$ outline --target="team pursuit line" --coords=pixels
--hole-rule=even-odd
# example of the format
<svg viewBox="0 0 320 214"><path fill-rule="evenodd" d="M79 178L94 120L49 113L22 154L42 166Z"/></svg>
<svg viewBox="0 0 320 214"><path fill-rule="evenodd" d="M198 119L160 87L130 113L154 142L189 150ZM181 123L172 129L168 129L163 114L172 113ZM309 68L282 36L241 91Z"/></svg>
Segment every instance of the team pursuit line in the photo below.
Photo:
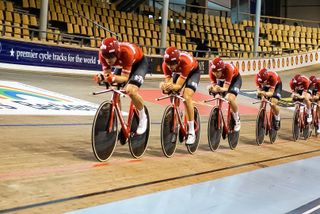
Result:
<svg viewBox="0 0 320 214"><path fill-rule="evenodd" d="M239 168L251 165L255 165L267 162L284 159L297 156L314 153L319 152L320 152L320 149L316 149L318 150L315 150L299 153L274 158L251 162L220 168L191 174L164 179L149 182L133 185L127 186L113 189L100 191L86 194L59 199L48 201L37 203L21 206L5 209L0 210L0 213L11 212L13 212L27 209L34 208L47 205L51 205L75 200L80 199L96 196L105 194L112 193L135 188L148 186L156 184L188 178L203 175L209 174L226 170L232 169Z"/></svg>
<svg viewBox="0 0 320 214"><path fill-rule="evenodd" d="M91 123L51 123L47 124L0 124L0 127L48 127L65 126L88 126L93 124ZM241 122L253 122L257 120L255 119L249 119L245 120L241 120ZM156 125L162 124L161 123L161 121L152 121L151 124ZM288 120L293 118L281 118L281 120ZM207 121L202 120L201 123L203 124L207 124Z"/></svg>

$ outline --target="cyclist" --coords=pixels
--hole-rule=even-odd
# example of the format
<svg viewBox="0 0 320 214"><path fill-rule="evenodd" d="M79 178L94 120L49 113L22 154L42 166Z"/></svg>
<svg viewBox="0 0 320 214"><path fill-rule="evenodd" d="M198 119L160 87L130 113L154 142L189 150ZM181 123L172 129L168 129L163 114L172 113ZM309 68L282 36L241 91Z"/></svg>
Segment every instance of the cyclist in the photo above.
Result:
<svg viewBox="0 0 320 214"><path fill-rule="evenodd" d="M311 99L319 105L317 105L318 121L318 126L317 133L320 134L320 78L314 77L316 76L312 76L308 79L312 82L311 83L309 87L309 93L310 93L312 97Z"/></svg>
<svg viewBox="0 0 320 214"><path fill-rule="evenodd" d="M185 100L185 105L188 127L188 135L187 139L186 144L193 144L195 141L194 118L194 107L192 98L198 86L200 78L200 73L198 65L198 61L192 56L186 52L183 52L174 47L170 47L165 50L164 59L162 66L163 71L165 76L165 81L160 83L160 87L165 94L171 91L180 91L184 86L183 96Z"/></svg>
<svg viewBox="0 0 320 214"><path fill-rule="evenodd" d="M220 57L217 57L210 61L209 72L209 76L211 80L211 85L209 88L209 92L218 93L222 93L226 94L225 98L229 101L235 123L234 130L239 131L241 127L240 119L238 111L238 106L236 102L236 98L239 92L242 85L242 79L240 74L237 68L232 64L228 63L224 63Z"/></svg>
<svg viewBox="0 0 320 214"><path fill-rule="evenodd" d="M256 74L255 79L257 87L257 93L258 97L265 96L271 98L271 103L272 103L271 107L274 114L275 120L275 129L279 131L280 125L280 110L277 104L280 99L281 99L282 83L280 76L275 72L273 71L269 71L265 68L263 68Z"/></svg>
<svg viewBox="0 0 320 214"><path fill-rule="evenodd" d="M96 81L99 83L103 81L110 83L122 83L126 84L125 90L132 100L133 103L139 112L139 124L136 132L138 135L142 134L146 131L147 127L147 117L144 110L144 103L143 98L139 95L138 91L140 87L143 83L148 68L148 64L147 60L144 56L142 49L137 46L137 45L125 42L118 42L115 38L111 37L103 40L100 47L99 56L100 63L102 64L102 73L96 75Z"/></svg>
<svg viewBox="0 0 320 214"><path fill-rule="evenodd" d="M292 94L293 100L298 99L303 99L303 101L306 105L307 115L307 123L311 123L312 122L311 105L311 101L310 103L311 96L308 92L308 89L310 85L310 81L309 78L303 75L297 74L291 79L290 83L290 87L292 91Z"/></svg>

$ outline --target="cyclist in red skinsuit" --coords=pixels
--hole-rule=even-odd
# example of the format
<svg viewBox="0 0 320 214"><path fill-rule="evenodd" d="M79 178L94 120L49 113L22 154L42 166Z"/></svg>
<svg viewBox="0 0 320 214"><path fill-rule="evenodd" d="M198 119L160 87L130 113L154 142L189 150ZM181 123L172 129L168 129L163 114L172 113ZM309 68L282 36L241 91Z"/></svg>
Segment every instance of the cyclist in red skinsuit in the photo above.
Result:
<svg viewBox="0 0 320 214"><path fill-rule="evenodd" d="M164 62L162 63L162 67L165 77L165 81L160 83L160 88L166 93L172 91L179 91L185 86L183 93L183 97L185 98L185 109L188 122L188 136L186 144L193 144L195 141L194 118L194 108L192 98L198 86L200 78L200 73L199 69L198 62L194 57L189 54L185 52L180 51L174 47L170 47L166 49L164 56Z"/></svg>
<svg viewBox="0 0 320 214"><path fill-rule="evenodd" d="M257 73L255 77L255 81L257 86L257 94L259 98L262 94L262 96L271 97L272 106L271 107L273 112L275 116L275 128L277 131L280 127L280 110L278 106L278 102L281 98L282 84L280 76L275 72L273 71L268 71L267 69L263 68Z"/></svg>
<svg viewBox="0 0 320 214"><path fill-rule="evenodd" d="M225 97L230 103L231 108L233 117L235 121L235 125L234 130L239 131L241 126L240 121L238 110L238 106L236 102L236 98L239 92L242 85L242 79L240 74L237 69L233 64L225 63L218 57L210 62L209 72L209 76L211 80L211 85L208 92L218 93L222 92L223 93L227 93Z"/></svg>
<svg viewBox="0 0 320 214"><path fill-rule="evenodd" d="M291 80L289 84L292 91L292 97L294 98L303 99L303 100L307 107L307 122L310 123L311 123L312 119L311 108L311 103L310 98L311 100L311 94L308 93L308 90L311 82L310 82L309 78L303 75L297 74Z"/></svg>
<svg viewBox="0 0 320 214"><path fill-rule="evenodd" d="M142 50L137 45L129 43L123 42L118 42L115 38L109 37L111 38L104 39L100 47L99 55L99 59L102 65L102 69L103 73L97 75L97 82L105 81L111 83L126 83L125 90L132 100L132 101L135 106L139 111L139 115L140 121L137 130L137 134L142 134L146 131L147 125L147 117L144 110L144 102L142 98L138 93L139 88L143 84L146 73L147 73L148 65L147 59L145 58Z"/></svg>
<svg viewBox="0 0 320 214"><path fill-rule="evenodd" d="M317 133L320 134L320 78L318 77L312 76L308 79L312 82L311 83L309 87L309 91L307 91L311 94L312 98L311 99L315 102L317 102L318 114L318 126Z"/></svg>

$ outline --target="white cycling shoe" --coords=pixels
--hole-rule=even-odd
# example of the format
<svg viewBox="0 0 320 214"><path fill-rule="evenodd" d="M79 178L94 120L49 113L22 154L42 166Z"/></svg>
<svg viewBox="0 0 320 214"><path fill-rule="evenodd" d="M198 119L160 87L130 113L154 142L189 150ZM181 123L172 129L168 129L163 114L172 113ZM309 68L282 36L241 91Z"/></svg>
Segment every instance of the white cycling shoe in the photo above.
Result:
<svg viewBox="0 0 320 214"><path fill-rule="evenodd" d="M307 123L311 123L312 121L312 116L313 115L309 114L307 116Z"/></svg>
<svg viewBox="0 0 320 214"><path fill-rule="evenodd" d="M144 134L147 128L148 122L146 115L145 117L141 117L139 121L139 123L136 133L139 135L143 134L143 132Z"/></svg>
<svg viewBox="0 0 320 214"><path fill-rule="evenodd" d="M186 139L186 144L189 145L191 145L195 143L196 138L195 134L193 134L189 133L188 136L187 141Z"/></svg>
<svg viewBox="0 0 320 214"><path fill-rule="evenodd" d="M241 124L240 119L239 119L235 121L234 131L238 132L239 130L240 132Z"/></svg>

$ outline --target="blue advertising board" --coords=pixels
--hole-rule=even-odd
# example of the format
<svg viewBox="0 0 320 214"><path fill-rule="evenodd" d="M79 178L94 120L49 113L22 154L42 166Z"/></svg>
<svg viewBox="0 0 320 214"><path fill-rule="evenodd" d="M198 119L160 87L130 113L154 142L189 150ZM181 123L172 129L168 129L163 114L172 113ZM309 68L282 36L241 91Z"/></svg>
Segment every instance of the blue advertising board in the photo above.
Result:
<svg viewBox="0 0 320 214"><path fill-rule="evenodd" d="M101 70L101 66L98 57L98 51L84 50L74 48L70 48L54 46L12 40L0 39L0 63L8 63L24 65L39 66L52 67L72 69L91 70Z"/></svg>

